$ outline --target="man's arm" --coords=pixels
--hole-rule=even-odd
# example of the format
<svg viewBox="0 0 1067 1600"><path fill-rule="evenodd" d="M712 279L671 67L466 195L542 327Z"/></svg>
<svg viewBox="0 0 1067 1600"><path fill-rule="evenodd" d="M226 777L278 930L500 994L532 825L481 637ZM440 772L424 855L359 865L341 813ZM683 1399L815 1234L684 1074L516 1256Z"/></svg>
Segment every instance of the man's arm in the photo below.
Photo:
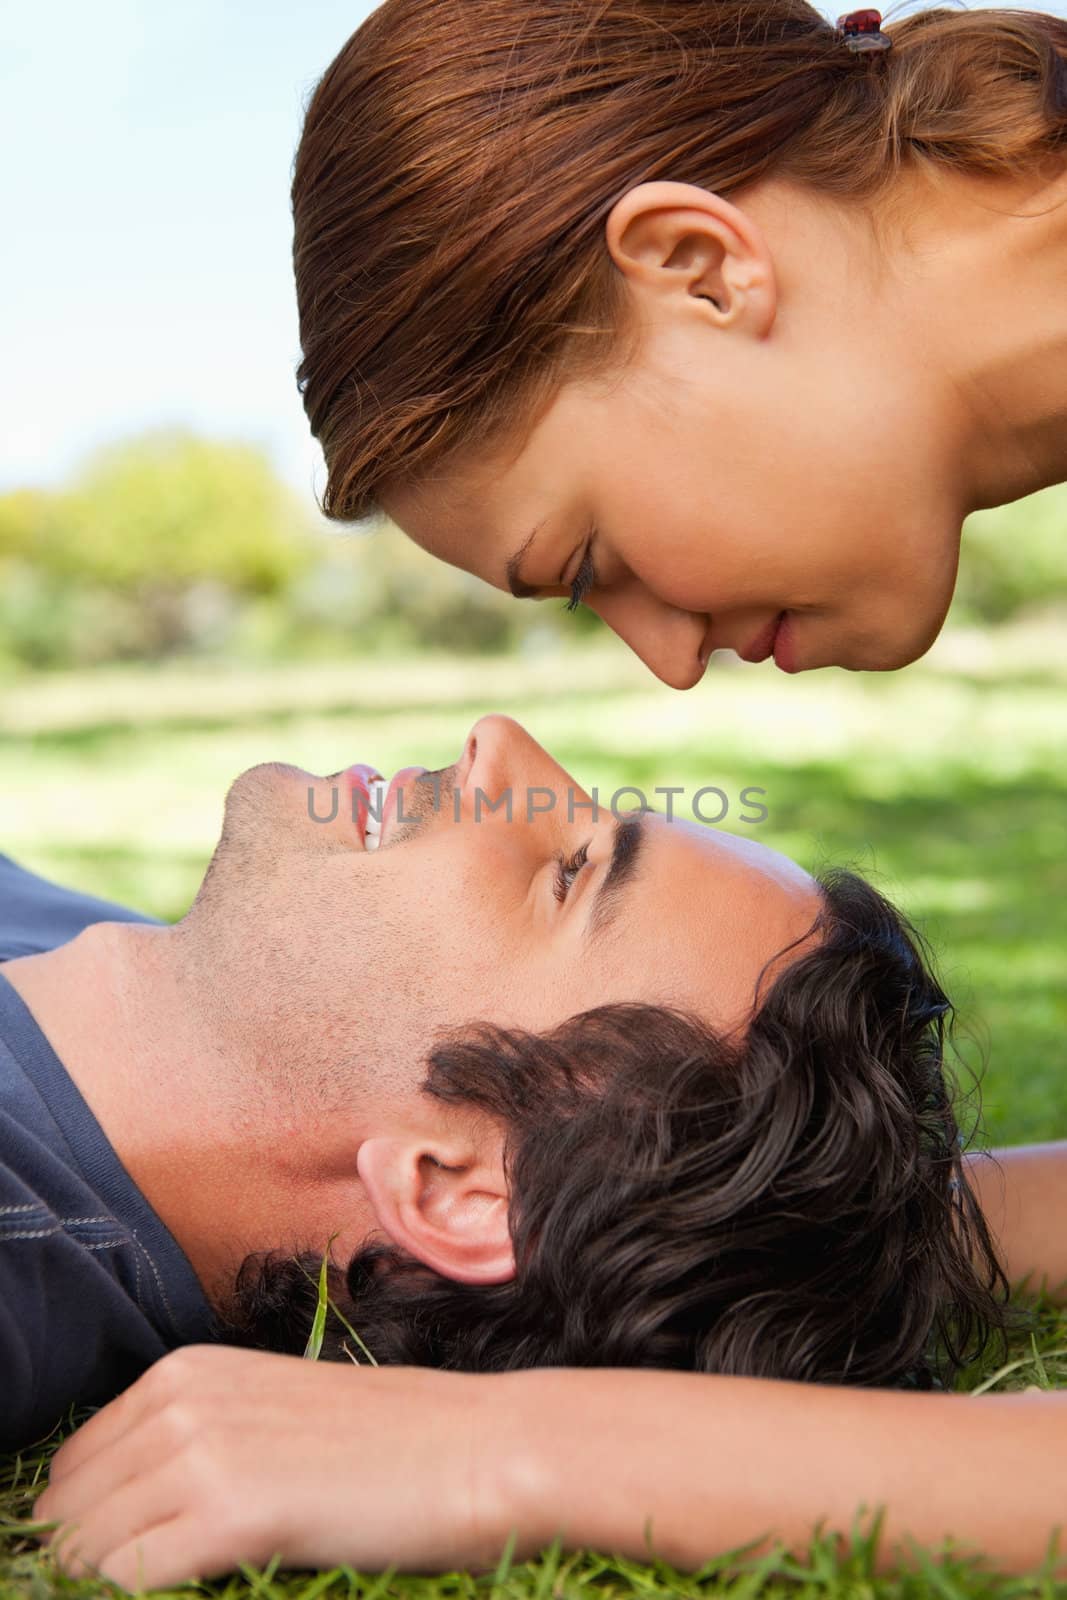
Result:
<svg viewBox="0 0 1067 1600"><path fill-rule="evenodd" d="M817 1523L847 1533L860 1506L887 1508L881 1562L907 1555L907 1540L983 1552L998 1568L1025 1572L1043 1562L1053 1527L1067 1521L1067 1394L1037 1393L981 1397L843 1389L763 1380L662 1372L545 1370L482 1376L400 1368L371 1370L217 1347L189 1347L164 1359L60 1449L36 1515L63 1524L55 1539L58 1557L69 1570L97 1569L130 1588L166 1585L280 1557L286 1565L418 1570L492 1566L513 1530L521 1557L555 1539L643 1559L651 1549L681 1568L768 1537L803 1550Z"/></svg>
<svg viewBox="0 0 1067 1600"><path fill-rule="evenodd" d="M1014 1284L1026 1279L1028 1289L1037 1290L1045 1283L1050 1297L1056 1304L1067 1304L1067 1141L996 1150L989 1155L973 1155L965 1158L967 1169L1010 1281Z"/></svg>
<svg viewBox="0 0 1067 1600"><path fill-rule="evenodd" d="M907 1559L911 1540L933 1549L950 1539L959 1550L982 1553L1004 1571L1030 1571L1043 1561L1054 1526L1067 1527L1063 1482L1067 1467L1067 1393L1032 1393L980 1397L865 1390L686 1374L561 1372L515 1375L529 1386L520 1410L527 1436L512 1466L512 1518L529 1550L560 1531L567 1541L641 1558L646 1521L656 1553L681 1568L691 1568L726 1550L771 1537L803 1553L817 1524L846 1535L860 1507L885 1509L880 1566ZM1067 1571L1067 1548L1060 1548L1060 1571Z"/></svg>

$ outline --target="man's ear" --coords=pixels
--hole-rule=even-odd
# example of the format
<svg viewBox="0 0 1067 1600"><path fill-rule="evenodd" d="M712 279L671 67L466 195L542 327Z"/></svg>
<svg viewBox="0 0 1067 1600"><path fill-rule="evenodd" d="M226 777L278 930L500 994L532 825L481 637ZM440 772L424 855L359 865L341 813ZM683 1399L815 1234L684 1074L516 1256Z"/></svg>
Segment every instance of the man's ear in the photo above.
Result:
<svg viewBox="0 0 1067 1600"><path fill-rule="evenodd" d="M445 1277L461 1283L488 1285L510 1281L516 1273L508 1220L508 1194L500 1142L483 1147L464 1140L410 1137L370 1137L361 1142L357 1156L357 1170L378 1223L395 1245Z"/></svg>

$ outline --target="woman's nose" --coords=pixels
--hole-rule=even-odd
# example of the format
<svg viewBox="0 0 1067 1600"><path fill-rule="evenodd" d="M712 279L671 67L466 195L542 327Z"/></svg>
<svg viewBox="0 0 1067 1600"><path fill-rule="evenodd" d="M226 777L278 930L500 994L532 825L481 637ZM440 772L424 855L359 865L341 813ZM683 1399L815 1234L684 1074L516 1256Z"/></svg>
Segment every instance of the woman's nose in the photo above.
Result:
<svg viewBox="0 0 1067 1600"><path fill-rule="evenodd" d="M709 622L706 614L686 611L658 599L641 584L634 583L617 592L608 592L601 596L594 593L587 602L659 679L673 688L689 689L702 679L707 663L702 649Z"/></svg>

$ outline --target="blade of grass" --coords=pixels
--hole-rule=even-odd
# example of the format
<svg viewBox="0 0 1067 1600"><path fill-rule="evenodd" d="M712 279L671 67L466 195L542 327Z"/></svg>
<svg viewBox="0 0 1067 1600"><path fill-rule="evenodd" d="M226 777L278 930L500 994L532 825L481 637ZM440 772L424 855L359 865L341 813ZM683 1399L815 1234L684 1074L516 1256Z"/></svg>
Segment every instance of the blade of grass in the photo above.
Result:
<svg viewBox="0 0 1067 1600"><path fill-rule="evenodd" d="M517 1538L516 1531L512 1530L509 1534L503 1550L494 1576L492 1593L494 1597L498 1587L504 1583L512 1571L513 1559Z"/></svg>
<svg viewBox="0 0 1067 1600"><path fill-rule="evenodd" d="M995 1387L1001 1380L1015 1372L1033 1363L1033 1357L1029 1354L1010 1362L998 1369L983 1382L968 1392L973 1397L983 1395ZM1046 1361L1067 1357L1067 1348L1043 1352L1042 1359Z"/></svg>
<svg viewBox="0 0 1067 1600"><path fill-rule="evenodd" d="M317 1359L321 1350L324 1335L327 1312L332 1313L355 1342L371 1366L377 1367L379 1363L360 1336L330 1297L327 1286L327 1266L329 1249L337 1235L333 1234L328 1242L327 1251L323 1258L317 1282L317 1303L312 1328L304 1354L306 1359ZM314 1354L310 1354L317 1332L318 1341ZM301 1267L309 1282L317 1281ZM359 1362L348 1352L354 1364Z"/></svg>
<svg viewBox="0 0 1067 1600"><path fill-rule="evenodd" d="M371 1366L377 1367L379 1364L374 1356L360 1336L331 1299L327 1301L329 1309L356 1343ZM354 1363L358 1364L355 1357L352 1357Z"/></svg>
<svg viewBox="0 0 1067 1600"><path fill-rule="evenodd" d="M320 1267L317 1289L317 1302L311 1330L303 1354L305 1360L318 1360L321 1353L325 1330L328 1304L327 1282L328 1262L328 1254L324 1254Z"/></svg>

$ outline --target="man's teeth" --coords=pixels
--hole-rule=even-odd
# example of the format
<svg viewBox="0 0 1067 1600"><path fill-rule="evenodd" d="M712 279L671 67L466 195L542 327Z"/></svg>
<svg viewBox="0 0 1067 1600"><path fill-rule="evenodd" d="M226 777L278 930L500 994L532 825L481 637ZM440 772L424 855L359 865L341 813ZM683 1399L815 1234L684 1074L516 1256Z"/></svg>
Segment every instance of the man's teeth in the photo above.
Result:
<svg viewBox="0 0 1067 1600"><path fill-rule="evenodd" d="M367 851L377 850L380 842L382 812L388 785L384 779L374 779L368 784L369 802L364 835L364 846Z"/></svg>

